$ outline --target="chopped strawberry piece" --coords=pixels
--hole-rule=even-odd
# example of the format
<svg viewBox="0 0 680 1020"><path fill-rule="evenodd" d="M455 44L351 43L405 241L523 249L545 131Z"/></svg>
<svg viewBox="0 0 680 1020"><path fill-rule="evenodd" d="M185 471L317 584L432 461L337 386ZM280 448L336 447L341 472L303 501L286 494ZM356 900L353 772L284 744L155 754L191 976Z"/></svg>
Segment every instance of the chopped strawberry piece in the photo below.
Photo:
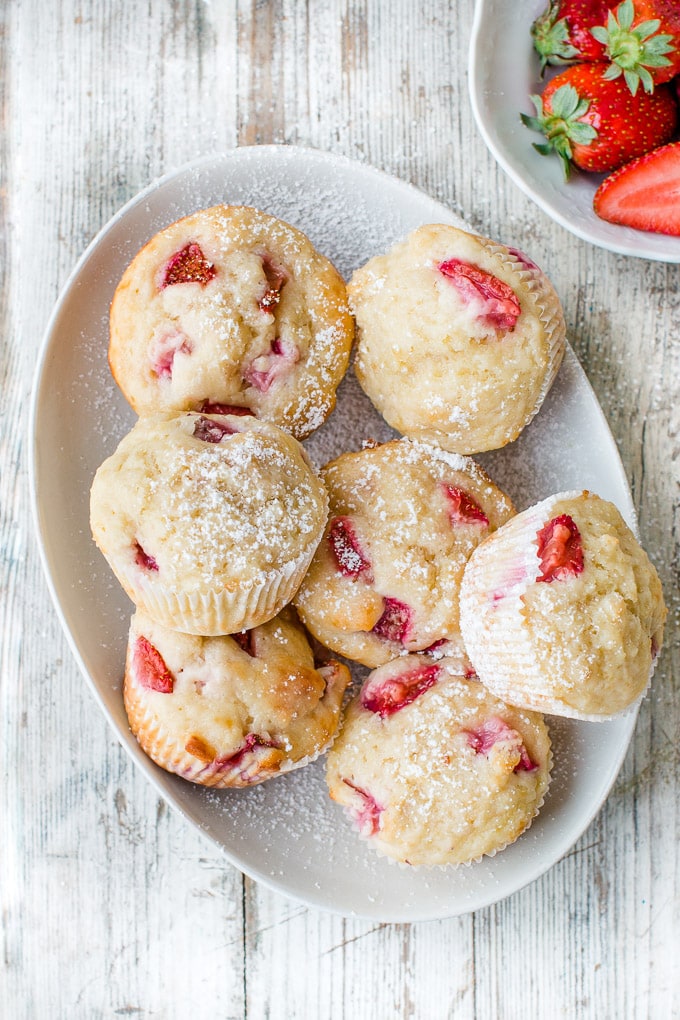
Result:
<svg viewBox="0 0 680 1020"><path fill-rule="evenodd" d="M256 754L258 749L269 749L277 747L272 741L266 739L255 733L248 733L240 748L232 755L225 757L220 757L216 759L216 764L220 766L236 767L242 764L245 758L253 752Z"/></svg>
<svg viewBox="0 0 680 1020"><path fill-rule="evenodd" d="M443 488L448 500L449 505L448 509L451 525L474 524L488 526L489 520L487 516L475 501L461 488L443 483Z"/></svg>
<svg viewBox="0 0 680 1020"><path fill-rule="evenodd" d="M255 657L255 651L254 634L252 630L245 630L231 635L232 638L240 647L244 651L251 657Z"/></svg>
<svg viewBox="0 0 680 1020"><path fill-rule="evenodd" d="M153 571L158 571L159 567L155 559L144 550L140 544L136 541L135 546L135 563L142 568Z"/></svg>
<svg viewBox="0 0 680 1020"><path fill-rule="evenodd" d="M645 231L680 236L680 141L656 149L627 164L605 179L598 188L593 199L594 210L599 217L610 222Z"/></svg>
<svg viewBox="0 0 680 1020"><path fill-rule="evenodd" d="M339 570L343 576L355 579L364 572L366 581L370 581L371 564L362 550L351 521L348 517L337 517L331 523L329 534L329 541Z"/></svg>
<svg viewBox="0 0 680 1020"><path fill-rule="evenodd" d="M498 278L475 266L458 259L452 258L440 264L438 268L441 273L452 281L464 303L473 302L477 304L482 301L482 310L478 316L486 325L512 332L521 313L521 306L512 288Z"/></svg>
<svg viewBox="0 0 680 1020"><path fill-rule="evenodd" d="M361 704L369 711L379 714L382 719L389 716L411 703L436 683L440 673L440 666L427 664L412 670L384 678L374 676L365 683L361 692Z"/></svg>
<svg viewBox="0 0 680 1020"><path fill-rule="evenodd" d="M291 367L300 360L300 351L297 345L292 341L277 337L272 341L269 353L256 357L245 369L243 374L246 382L261 392L267 392L275 381L289 373Z"/></svg>
<svg viewBox="0 0 680 1020"><path fill-rule="evenodd" d="M237 416L254 416L254 412L248 407L227 404L215 402L208 400L204 400L199 409L204 414L236 415Z"/></svg>
<svg viewBox="0 0 680 1020"><path fill-rule="evenodd" d="M347 779L341 780L359 796L359 802L348 806L350 811L362 834L366 836L373 836L379 831L380 823L380 816L384 808L380 806L371 794Z"/></svg>
<svg viewBox="0 0 680 1020"><path fill-rule="evenodd" d="M537 534L538 554L540 561L541 574L536 579L540 582L551 582L555 580L564 580L581 573L585 567L580 533L573 519L568 514L563 514L548 522Z"/></svg>
<svg viewBox="0 0 680 1020"><path fill-rule="evenodd" d="M149 356L153 372L160 379L172 377L174 361L177 354L188 355L192 353L193 346L188 338L181 331L173 330L155 339L149 349Z"/></svg>
<svg viewBox="0 0 680 1020"><path fill-rule="evenodd" d="M435 652L440 651L448 642L448 638L441 638L434 641L432 644L421 650L423 654L431 654Z"/></svg>
<svg viewBox="0 0 680 1020"><path fill-rule="evenodd" d="M198 243L192 242L171 256L164 268L159 289L163 289L169 286L185 283L198 283L203 286L210 282L216 275L216 267L206 259Z"/></svg>
<svg viewBox="0 0 680 1020"><path fill-rule="evenodd" d="M288 278L287 273L279 266L275 264L269 256L262 257L262 265L267 283L267 288L259 301L259 306L262 312L270 314L279 303L281 291Z"/></svg>
<svg viewBox="0 0 680 1020"><path fill-rule="evenodd" d="M194 437L202 441L216 444L220 443L224 436L236 434L239 431L231 424L224 421L219 421L201 416L196 419L193 433Z"/></svg>
<svg viewBox="0 0 680 1020"><path fill-rule="evenodd" d="M136 640L133 652L133 669L137 680L142 687L159 693L172 694L174 686L174 677L168 669L164 660L158 651L145 637L140 635Z"/></svg>
<svg viewBox="0 0 680 1020"><path fill-rule="evenodd" d="M494 716L484 721L480 726L473 730L464 730L468 743L477 754L487 755L496 744L501 742L514 745L521 756L513 772L532 771L538 768L538 764L532 761L519 733L511 727L500 717Z"/></svg>
<svg viewBox="0 0 680 1020"><path fill-rule="evenodd" d="M406 640L410 627L412 613L410 608L405 603L393 598L385 597L384 602L384 609L381 616L373 628L373 633L386 640L402 643Z"/></svg>

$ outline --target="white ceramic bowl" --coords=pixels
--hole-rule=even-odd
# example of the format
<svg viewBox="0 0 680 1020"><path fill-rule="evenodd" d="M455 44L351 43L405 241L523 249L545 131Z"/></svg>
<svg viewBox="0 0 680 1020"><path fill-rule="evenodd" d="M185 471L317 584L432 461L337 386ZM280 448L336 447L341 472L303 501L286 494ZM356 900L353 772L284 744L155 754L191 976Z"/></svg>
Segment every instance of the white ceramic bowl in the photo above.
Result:
<svg viewBox="0 0 680 1020"><path fill-rule="evenodd" d="M541 874L569 850L602 804L623 760L635 723L635 711L601 724L552 719L550 726L555 762L553 778L543 809L529 831L503 852L465 869L402 869L373 854L326 793L323 760L249 790L216 791L196 786L160 769L142 752L129 729L123 705L121 685L131 605L89 536L89 490L95 470L136 420L110 376L107 360L109 302L128 261L157 230L183 215L221 201L254 204L300 227L345 275L424 222L460 222L449 210L409 185L339 156L289 147L242 148L183 167L132 199L103 229L79 261L62 292L47 329L33 392L31 477L37 533L49 586L75 657L90 688L123 745L160 794L192 824L223 849L227 859L250 876L287 895L341 914L404 922L446 917L479 908L510 894ZM559 490L589 488L616 503L631 525L635 526L633 505L616 448L595 396L570 348L542 410L515 443L479 459L521 508ZM317 464L359 445L365 437L386 439L392 434L349 374L341 386L336 412L305 445Z"/></svg>
<svg viewBox="0 0 680 1020"><path fill-rule="evenodd" d="M469 70L469 88L472 107L480 131L489 149L505 172L535 203L557 222L580 238L613 252L671 263L680 262L680 238L640 231L601 220L594 212L591 201L603 175L574 173L569 181L565 183L559 158L541 156L532 146L543 137L521 124L520 112L536 115L528 96L542 92L539 57L534 50L530 32L532 21L547 7L547 0L532 0L526 3L512 3L507 0L477 0L470 47Z"/></svg>

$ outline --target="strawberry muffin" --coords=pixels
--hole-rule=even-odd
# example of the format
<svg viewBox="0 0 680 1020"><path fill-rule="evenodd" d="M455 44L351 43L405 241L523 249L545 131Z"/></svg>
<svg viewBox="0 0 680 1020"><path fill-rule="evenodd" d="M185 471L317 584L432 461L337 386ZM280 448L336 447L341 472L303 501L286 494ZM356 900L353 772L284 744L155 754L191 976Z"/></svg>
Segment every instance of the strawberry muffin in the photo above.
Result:
<svg viewBox="0 0 680 1020"><path fill-rule="evenodd" d="M512 503L474 462L430 443L405 438L341 455L321 472L330 498L330 518L323 538L295 600L304 624L324 646L372 668L408 651L425 651L435 656L458 656L463 673L469 666L460 637L458 595L465 562L478 543L513 514Z"/></svg>
<svg viewBox="0 0 680 1020"><path fill-rule="evenodd" d="M537 413L556 375L565 348L565 324L559 299L544 273L522 253L448 225L427 225L417 229L385 255L375 257L353 274L348 290L358 329L355 371L362 388L389 424L405 435L433 437L455 452L469 454L499 448L515 439Z"/></svg>
<svg viewBox="0 0 680 1020"><path fill-rule="evenodd" d="M224 205L202 210L175 223L155 235L132 261L116 290L111 308L109 360L113 376L138 415L186 410L221 411L253 415L276 424L301 439L323 423L335 404L335 391L347 367L354 332L344 282L327 259L317 252L305 235L283 221L252 208Z"/></svg>
<svg viewBox="0 0 680 1020"><path fill-rule="evenodd" d="M273 617L292 599L322 535L327 517L327 495L298 441L278 428L251 417L186 413L174 417L141 419L96 473L91 492L91 525L94 539L133 602L153 619L169 628L205 636L231 633L256 626Z"/></svg>
<svg viewBox="0 0 680 1020"><path fill-rule="evenodd" d="M193 782L212 787L245 787L309 763L331 743L338 726L343 695L351 676L346 666L333 661L317 669L308 641L292 610L286 608L278 617L260 626L231 636L205 637L188 635L169 630L138 611L131 621L123 694L131 728L145 753L163 768Z"/></svg>
<svg viewBox="0 0 680 1020"><path fill-rule="evenodd" d="M596 720L621 712L641 697L647 686L661 643L666 612L659 578L649 559L614 505L587 491L556 494L520 514L483 542L473 553L465 569L461 592L461 628L468 653L481 681L495 694L511 704L563 716Z"/></svg>
<svg viewBox="0 0 680 1020"><path fill-rule="evenodd" d="M541 715L507 706L477 681L461 678L446 658L434 663L415 656L407 656L380 667L371 674L347 710L341 731L327 758L327 781L332 799L344 807L371 848L402 863L417 866L466 864L497 852L522 835L542 805L550 777L551 757L549 734Z"/></svg>

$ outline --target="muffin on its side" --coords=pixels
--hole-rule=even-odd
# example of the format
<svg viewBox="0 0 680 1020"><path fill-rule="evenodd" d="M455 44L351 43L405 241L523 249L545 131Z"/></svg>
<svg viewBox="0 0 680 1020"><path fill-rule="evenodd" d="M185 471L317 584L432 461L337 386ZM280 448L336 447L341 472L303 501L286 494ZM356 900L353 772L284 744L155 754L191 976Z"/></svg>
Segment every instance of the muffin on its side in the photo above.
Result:
<svg viewBox="0 0 680 1020"><path fill-rule="evenodd" d="M493 693L512 704L557 715L594 720L606 718L624 710L641 697L647 687L662 640L666 612L660 581L650 560L614 505L589 491L558 493L522 512L482 543L473 553L465 569L461 591L461 628L468 653L480 679Z"/></svg>
<svg viewBox="0 0 680 1020"><path fill-rule="evenodd" d="M130 725L143 750L161 767L197 784L216 787L246 787L307 764L324 751L334 737L339 723L342 696L351 676L345 666L334 661L317 669L306 635L289 607L268 623L232 636L200 637L170 631L139 612L131 620L123 695Z"/></svg>
<svg viewBox="0 0 680 1020"><path fill-rule="evenodd" d="M232 633L259 625L274 616L292 599L321 537L327 517L327 495L298 441L280 429L251 417L186 413L173 418L142 418L97 471L91 490L91 524L93 537L132 601L158 622L170 628L204 636Z"/></svg>
<svg viewBox="0 0 680 1020"><path fill-rule="evenodd" d="M141 415L185 410L226 411L252 415L278 425L301 440L321 425L335 406L335 391L346 370L354 332L344 282L329 261L317 251L305 235L287 223L254 208L220 205L189 215L156 234L134 258L119 283L111 305L109 360L112 373L132 407Z"/></svg>
<svg viewBox="0 0 680 1020"><path fill-rule="evenodd" d="M358 328L356 375L365 392L390 425L405 435L432 437L454 452L469 454L500 448L516 438L538 411L557 373L565 347L565 323L559 299L545 274L522 253L448 225L434 224L418 228L386 254L375 257L353 274L348 289Z"/></svg>
<svg viewBox="0 0 680 1020"><path fill-rule="evenodd" d="M342 728L327 758L327 780L331 797L344 807L371 848L398 861L415 866L466 864L501 850L525 832L542 805L550 777L551 757L549 734L541 715L507 706L476 681L464 679L445 658L435 663L410 655L375 669L347 710Z"/></svg>
<svg viewBox="0 0 680 1020"><path fill-rule="evenodd" d="M324 646L373 668L407 651L424 651L437 656L458 656L461 672L469 668L460 636L458 596L464 566L474 547L490 532L508 519L514 511L511 502L473 461L445 451L433 443L403 439L339 456L321 471L328 490L331 510L327 529L295 599L298 610L307 628Z"/></svg>

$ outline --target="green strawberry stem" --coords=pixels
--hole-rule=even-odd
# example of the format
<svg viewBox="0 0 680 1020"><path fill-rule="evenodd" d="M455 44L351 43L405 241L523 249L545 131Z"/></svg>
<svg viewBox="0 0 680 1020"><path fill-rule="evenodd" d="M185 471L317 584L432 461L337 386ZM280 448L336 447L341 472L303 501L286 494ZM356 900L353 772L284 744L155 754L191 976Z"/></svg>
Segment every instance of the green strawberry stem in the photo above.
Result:
<svg viewBox="0 0 680 1020"><path fill-rule="evenodd" d="M549 61L556 64L565 64L573 62L578 58L578 51L571 43L569 39L569 31L566 19L558 17L560 8L560 0L551 0L548 10L531 25L531 32L535 48L540 57L542 75Z"/></svg>
<svg viewBox="0 0 680 1020"><path fill-rule="evenodd" d="M641 82L646 93L653 93L654 81L649 69L667 67L672 63L666 54L675 52L672 35L658 33L661 24L658 19L644 21L633 27L634 13L633 0L624 0L615 11L609 12L606 26L598 26L591 29L593 37L606 47L606 55L611 62L603 77L612 81L623 74L632 95L636 94L638 86Z"/></svg>
<svg viewBox="0 0 680 1020"><path fill-rule="evenodd" d="M582 98L572 85L562 85L552 96L550 113L545 111L541 97L535 94L530 97L537 111L537 117L520 114L522 122L531 129L543 133L547 140L543 143L534 143L534 147L541 155L557 154L561 161L565 180L569 178L572 168L572 143L585 146L597 138L597 132L593 126L580 120L589 110L590 101Z"/></svg>

